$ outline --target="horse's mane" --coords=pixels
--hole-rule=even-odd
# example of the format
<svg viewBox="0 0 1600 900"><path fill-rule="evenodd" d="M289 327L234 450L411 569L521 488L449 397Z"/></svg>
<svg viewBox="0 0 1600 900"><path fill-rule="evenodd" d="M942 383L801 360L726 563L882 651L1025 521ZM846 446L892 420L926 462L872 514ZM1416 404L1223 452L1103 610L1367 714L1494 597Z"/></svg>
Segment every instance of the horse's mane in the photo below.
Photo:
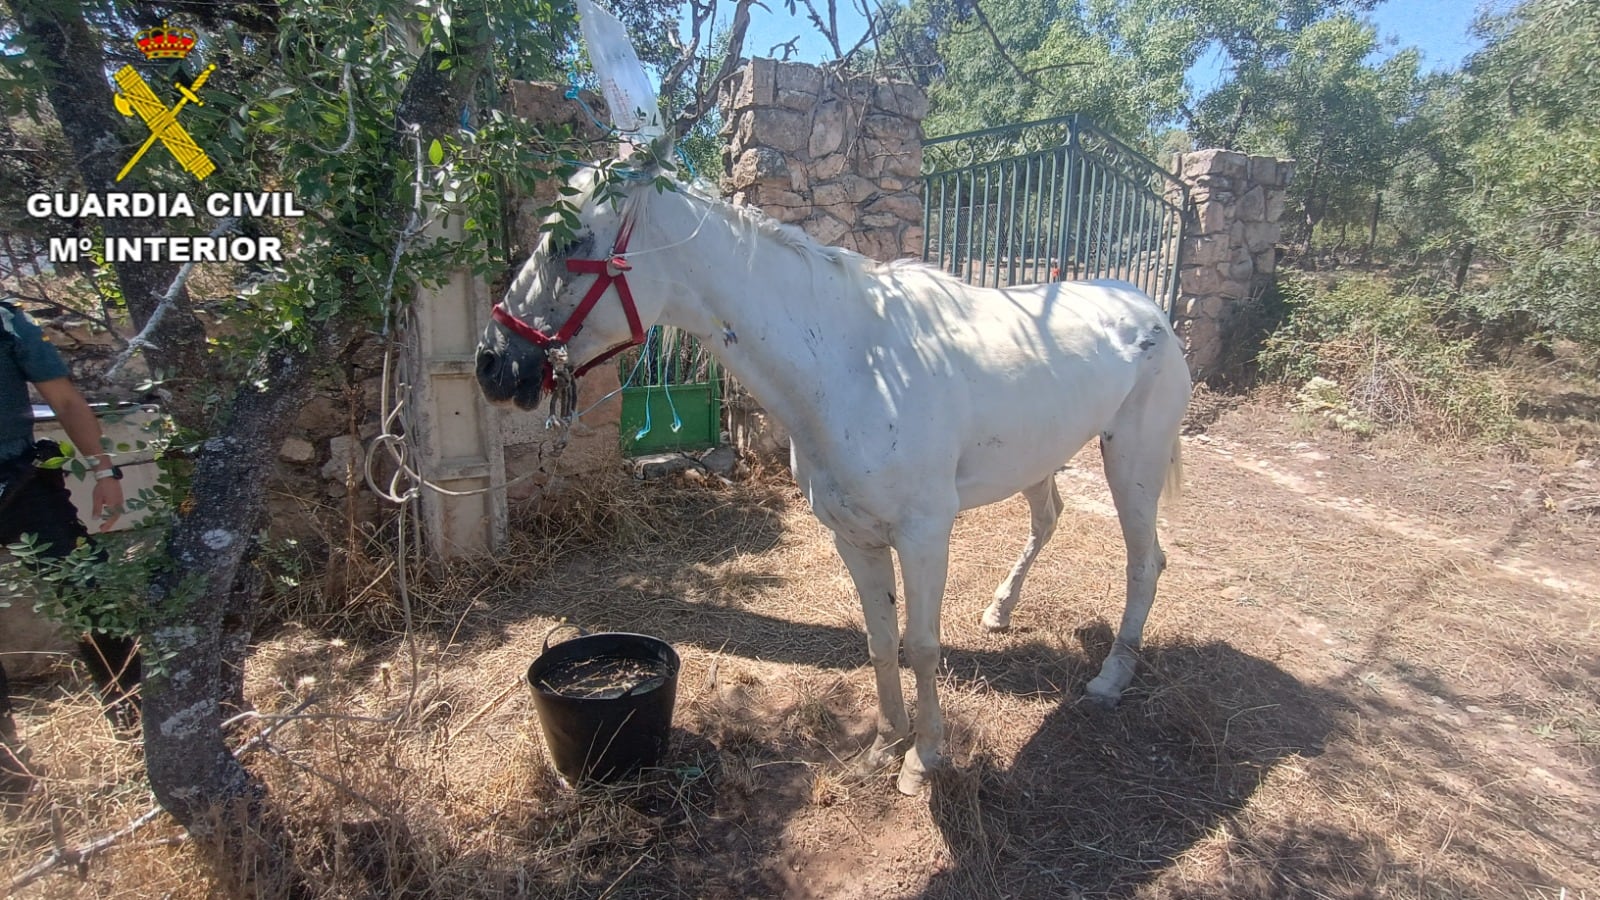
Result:
<svg viewBox="0 0 1600 900"><path fill-rule="evenodd" d="M678 188L679 192L704 204L735 228L754 235L772 239L784 246L819 262L837 265L848 270L865 271L875 265L874 261L854 251L822 243L797 226L780 221L754 206L732 204L717 195L713 186L701 178Z"/></svg>
<svg viewBox="0 0 1600 900"><path fill-rule="evenodd" d="M736 230L752 236L769 239L819 264L836 266L851 282L864 289L866 280L874 278L898 278L907 276L959 282L954 276L919 259L904 258L882 263L850 249L822 243L796 225L782 222L755 206L733 204L722 198L715 185L701 178L675 184L675 190L718 216ZM639 178L640 183L629 192L629 202L635 203L638 214L647 216L650 205L663 193L658 191L644 178ZM587 183L580 186L586 195L598 188L599 172L585 172Z"/></svg>

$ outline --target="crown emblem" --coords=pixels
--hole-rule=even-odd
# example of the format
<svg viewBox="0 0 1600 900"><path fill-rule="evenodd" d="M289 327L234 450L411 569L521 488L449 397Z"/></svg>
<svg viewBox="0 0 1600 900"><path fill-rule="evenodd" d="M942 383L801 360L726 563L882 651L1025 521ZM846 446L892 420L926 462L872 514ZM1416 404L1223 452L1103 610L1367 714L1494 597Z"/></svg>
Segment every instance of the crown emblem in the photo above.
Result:
<svg viewBox="0 0 1600 900"><path fill-rule="evenodd" d="M161 26L148 28L137 33L135 41L141 52L149 59L182 59L188 55L198 41L198 34L192 29L171 27L165 20Z"/></svg>

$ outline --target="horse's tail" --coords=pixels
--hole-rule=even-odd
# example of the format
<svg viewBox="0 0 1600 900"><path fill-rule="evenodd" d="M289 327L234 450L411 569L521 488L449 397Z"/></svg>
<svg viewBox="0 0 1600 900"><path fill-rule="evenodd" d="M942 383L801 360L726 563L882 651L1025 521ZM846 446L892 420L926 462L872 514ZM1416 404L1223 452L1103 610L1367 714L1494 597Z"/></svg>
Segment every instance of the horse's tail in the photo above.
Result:
<svg viewBox="0 0 1600 900"><path fill-rule="evenodd" d="M1181 436L1174 436L1168 466L1158 508L1165 508L1181 499L1183 482L1183 469Z"/></svg>

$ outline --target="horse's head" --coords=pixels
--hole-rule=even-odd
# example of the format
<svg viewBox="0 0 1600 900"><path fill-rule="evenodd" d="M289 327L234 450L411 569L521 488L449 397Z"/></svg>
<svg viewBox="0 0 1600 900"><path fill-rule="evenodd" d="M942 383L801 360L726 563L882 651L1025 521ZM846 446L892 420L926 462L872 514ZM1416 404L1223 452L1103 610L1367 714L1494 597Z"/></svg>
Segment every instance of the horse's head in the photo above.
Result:
<svg viewBox="0 0 1600 900"><path fill-rule="evenodd" d="M603 179L595 169L584 169L568 183L567 195L578 198L577 218L567 215L564 228L547 231L497 306L477 348L476 375L487 398L494 402L510 401L527 410L536 406L542 393L553 386L557 368L564 360L574 378L628 346L641 342L645 329L659 311L650 309L648 319L642 319L626 277L629 267L626 257L638 203L630 195L649 191L650 168L628 168L620 191L602 189Z"/></svg>

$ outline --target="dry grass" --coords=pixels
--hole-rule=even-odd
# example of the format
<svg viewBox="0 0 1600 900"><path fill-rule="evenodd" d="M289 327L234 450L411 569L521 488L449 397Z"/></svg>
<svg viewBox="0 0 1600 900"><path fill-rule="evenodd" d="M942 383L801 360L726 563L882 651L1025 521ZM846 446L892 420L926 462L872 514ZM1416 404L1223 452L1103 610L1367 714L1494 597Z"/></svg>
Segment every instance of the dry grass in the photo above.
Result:
<svg viewBox="0 0 1600 900"><path fill-rule="evenodd" d="M1290 417L1247 406L1213 411L1206 443L1191 443L1187 496L1163 532L1173 562L1149 628L1141 673L1119 711L1100 713L1078 702L1121 612L1122 549L1091 452L1061 479L1069 510L1031 578L1013 632L987 635L977 617L1027 534L1019 499L964 515L957 526L945 614L942 687L950 762L923 801L900 799L888 774L859 778L846 763L870 739L874 692L858 610L843 568L791 485L775 478L710 489L624 482L591 488L557 516L523 524L503 561L438 570L415 590L416 679L394 622L374 616L358 629L309 615L264 634L249 674L249 695L261 710L289 709L315 693L313 712L384 717L411 703L400 724L314 719L285 726L249 757L286 819L316 897L1403 897L1592 897L1600 875L1599 639L1592 606L1503 565L1512 556L1563 566L1567 577L1600 580L1596 567L1560 556L1594 536L1585 524L1513 502L1544 476L1507 460L1296 430ZM593 629L645 631L672 642L683 658L672 752L664 767L625 787L566 790L548 764L521 677L547 631L564 617ZM49 851L51 805L70 844L118 826L146 808L135 746L109 737L86 697L33 694L21 717L36 759L48 767L44 791L0 827L4 866L16 872ZM157 822L89 864L86 880L55 873L21 896L206 896L221 891L188 848L153 845L176 831ZM1434 529L1441 542L1420 541L1404 529ZM1307 437L1332 458L1305 457Z"/></svg>

